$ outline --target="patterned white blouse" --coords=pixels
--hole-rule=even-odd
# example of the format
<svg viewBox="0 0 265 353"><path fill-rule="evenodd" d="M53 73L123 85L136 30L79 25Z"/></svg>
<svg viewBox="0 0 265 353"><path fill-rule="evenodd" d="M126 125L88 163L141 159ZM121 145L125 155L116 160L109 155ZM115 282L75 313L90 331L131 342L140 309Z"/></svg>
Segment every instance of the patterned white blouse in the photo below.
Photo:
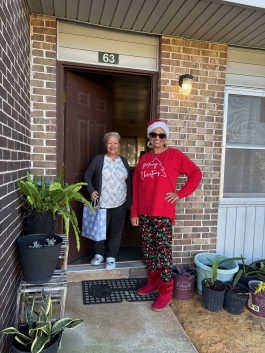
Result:
<svg viewBox="0 0 265 353"><path fill-rule="evenodd" d="M121 205L125 202L126 198L127 188L126 184L126 180L128 177L128 173L122 162L121 158L119 157L114 161L109 157L105 155L102 173L102 189L100 198L99 203L101 208L115 208Z"/></svg>

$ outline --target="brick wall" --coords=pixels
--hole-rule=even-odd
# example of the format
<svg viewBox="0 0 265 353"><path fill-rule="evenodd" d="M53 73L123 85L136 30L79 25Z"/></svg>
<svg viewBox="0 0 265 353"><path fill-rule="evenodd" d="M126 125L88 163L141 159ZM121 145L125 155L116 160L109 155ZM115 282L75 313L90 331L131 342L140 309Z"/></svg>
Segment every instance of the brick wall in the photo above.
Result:
<svg viewBox="0 0 265 353"><path fill-rule="evenodd" d="M32 134L31 143L32 173L47 175L56 175L56 19L42 16L32 16L31 19L31 106L31 122Z"/></svg>
<svg viewBox="0 0 265 353"><path fill-rule="evenodd" d="M177 203L177 221L173 231L173 253L174 263L193 263L193 258L196 253L203 251L214 251L216 247L217 217L217 212L220 183L221 155L221 146L223 126L223 107L227 51L227 47L223 45L184 40L171 37L161 37L161 44L159 94L159 102L158 111L160 118L165 120L169 124L171 133L168 144L179 149L185 153L202 169L203 175L202 183L195 193L189 197ZM180 75L189 73L195 76L192 91L189 96L182 96L178 81ZM179 186L184 182L183 177Z"/></svg>
<svg viewBox="0 0 265 353"><path fill-rule="evenodd" d="M0 332L3 328L13 324L16 304L16 291L20 276L15 245L15 241L20 231L19 201L16 180L24 176L30 167L30 79L29 75L30 67L29 58L30 54L29 31L29 11L24 0L1 1L0 10L0 44L1 48L0 69L0 272ZM9 353L11 336L0 334L0 347L1 353Z"/></svg>

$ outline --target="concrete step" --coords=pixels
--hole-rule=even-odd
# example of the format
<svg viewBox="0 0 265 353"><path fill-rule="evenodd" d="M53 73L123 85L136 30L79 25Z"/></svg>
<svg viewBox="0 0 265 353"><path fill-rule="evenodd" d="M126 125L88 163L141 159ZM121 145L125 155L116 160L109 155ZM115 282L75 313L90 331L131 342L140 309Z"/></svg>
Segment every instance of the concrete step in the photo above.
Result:
<svg viewBox="0 0 265 353"><path fill-rule="evenodd" d="M89 264L79 265L68 265L67 270L67 282L78 282L86 280L116 279L123 278L143 278L147 277L147 270L145 264L141 261L134 261L130 262L117 262L115 270L109 270L109 271L105 269L105 263L101 264L102 265L94 266Z"/></svg>

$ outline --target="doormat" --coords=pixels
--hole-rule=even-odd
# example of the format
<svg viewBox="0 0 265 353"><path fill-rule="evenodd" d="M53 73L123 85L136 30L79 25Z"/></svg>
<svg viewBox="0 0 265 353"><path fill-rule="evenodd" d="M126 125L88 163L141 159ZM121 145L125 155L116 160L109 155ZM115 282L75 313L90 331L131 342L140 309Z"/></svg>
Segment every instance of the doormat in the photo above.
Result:
<svg viewBox="0 0 265 353"><path fill-rule="evenodd" d="M126 299L128 302L149 301L153 301L157 298L157 293L152 293L148 295L142 296L137 293L137 289L142 286L146 284L146 278L128 278L124 279L98 280L82 281L83 295L83 305L95 304L119 303Z"/></svg>

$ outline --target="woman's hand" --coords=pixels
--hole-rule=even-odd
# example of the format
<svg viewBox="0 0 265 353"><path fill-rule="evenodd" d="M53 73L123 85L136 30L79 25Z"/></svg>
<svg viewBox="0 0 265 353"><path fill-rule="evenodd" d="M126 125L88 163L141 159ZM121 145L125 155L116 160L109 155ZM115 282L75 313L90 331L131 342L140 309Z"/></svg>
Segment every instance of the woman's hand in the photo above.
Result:
<svg viewBox="0 0 265 353"><path fill-rule="evenodd" d="M92 201L96 201L97 200L99 196L97 191L94 191L93 194L92 192L90 196Z"/></svg>
<svg viewBox="0 0 265 353"><path fill-rule="evenodd" d="M177 201L178 199L179 201L179 198L177 194L172 192L168 193L166 193L166 197L165 198L168 203L172 203Z"/></svg>
<svg viewBox="0 0 265 353"><path fill-rule="evenodd" d="M134 217L130 218L132 226L139 226L139 218L137 217Z"/></svg>

